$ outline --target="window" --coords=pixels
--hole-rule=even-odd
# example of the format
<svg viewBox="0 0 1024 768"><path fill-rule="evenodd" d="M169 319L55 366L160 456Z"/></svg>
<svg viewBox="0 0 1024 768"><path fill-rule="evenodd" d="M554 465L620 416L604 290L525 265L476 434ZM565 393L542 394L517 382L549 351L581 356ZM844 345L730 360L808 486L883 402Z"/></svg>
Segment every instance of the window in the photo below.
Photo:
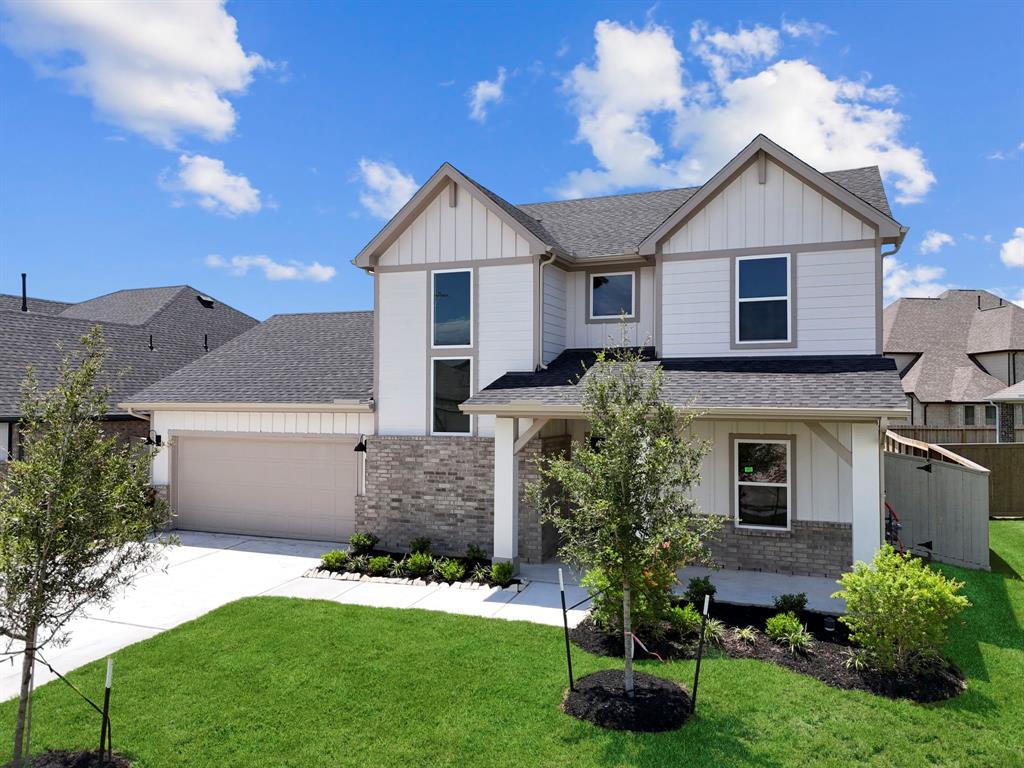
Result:
<svg viewBox="0 0 1024 768"><path fill-rule="evenodd" d="M985 405L985 426L990 427L995 427L997 424L997 410L995 405Z"/></svg>
<svg viewBox="0 0 1024 768"><path fill-rule="evenodd" d="M964 426L973 426L975 423L975 405L966 405L963 407L964 415Z"/></svg>
<svg viewBox="0 0 1024 768"><path fill-rule="evenodd" d="M458 406L471 396L471 359L463 358L438 358L433 360L432 392L433 396L432 419L432 434L465 434L470 432L470 416L460 411Z"/></svg>
<svg viewBox="0 0 1024 768"><path fill-rule="evenodd" d="M736 343L789 342L791 337L790 320L790 268L788 255L741 257L736 258Z"/></svg>
<svg viewBox="0 0 1024 768"><path fill-rule="evenodd" d="M432 320L433 324L432 343L434 347L472 346L472 288L471 273L468 269L456 271L437 271L432 273L433 293Z"/></svg>
<svg viewBox="0 0 1024 768"><path fill-rule="evenodd" d="M736 498L735 521L738 526L789 529L790 441L782 439L736 439L734 445L734 458L736 470Z"/></svg>
<svg viewBox="0 0 1024 768"><path fill-rule="evenodd" d="M635 293L634 278L634 272L595 274L591 275L591 288L590 319L616 319L622 316L632 318L635 314L634 309Z"/></svg>
<svg viewBox="0 0 1024 768"><path fill-rule="evenodd" d="M964 426L978 426L995 427L997 424L997 410L995 405L963 405L963 420ZM984 410L980 414L979 410Z"/></svg>

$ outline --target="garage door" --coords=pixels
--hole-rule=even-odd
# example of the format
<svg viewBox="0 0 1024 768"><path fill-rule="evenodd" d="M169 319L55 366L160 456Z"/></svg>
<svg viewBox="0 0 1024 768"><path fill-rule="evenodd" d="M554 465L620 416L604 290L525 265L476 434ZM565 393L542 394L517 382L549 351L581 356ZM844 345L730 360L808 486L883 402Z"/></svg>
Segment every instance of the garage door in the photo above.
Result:
<svg viewBox="0 0 1024 768"><path fill-rule="evenodd" d="M353 451L357 439L284 438L251 436L211 437L180 436L177 441L174 459L176 524L180 529L338 541L345 540L353 533L358 454Z"/></svg>

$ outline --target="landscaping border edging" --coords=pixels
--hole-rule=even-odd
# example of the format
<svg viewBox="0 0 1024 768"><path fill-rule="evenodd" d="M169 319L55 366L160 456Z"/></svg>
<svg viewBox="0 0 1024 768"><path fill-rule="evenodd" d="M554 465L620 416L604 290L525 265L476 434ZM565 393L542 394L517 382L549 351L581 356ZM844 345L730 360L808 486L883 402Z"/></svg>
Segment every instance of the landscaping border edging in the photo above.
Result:
<svg viewBox="0 0 1024 768"><path fill-rule="evenodd" d="M449 583L441 581L428 581L416 578L372 576L355 572L334 572L315 567L310 569L303 574L303 578L325 579L411 586L436 586L440 588L499 591L517 593L522 591L529 584L528 580L522 579L504 588L473 581L458 581Z"/></svg>

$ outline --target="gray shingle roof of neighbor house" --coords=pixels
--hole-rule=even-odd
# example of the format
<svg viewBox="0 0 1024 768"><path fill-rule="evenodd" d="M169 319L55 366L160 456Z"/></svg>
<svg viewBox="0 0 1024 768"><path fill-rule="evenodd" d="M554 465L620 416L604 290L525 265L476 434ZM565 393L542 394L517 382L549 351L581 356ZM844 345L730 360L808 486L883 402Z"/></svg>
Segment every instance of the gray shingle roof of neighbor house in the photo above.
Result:
<svg viewBox="0 0 1024 768"><path fill-rule="evenodd" d="M996 402L1024 403L1024 380L989 395L987 399Z"/></svg>
<svg viewBox="0 0 1024 768"><path fill-rule="evenodd" d="M791 356L772 357L723 357L650 360L649 365L660 363L664 371L663 398L674 405L702 409L768 409L905 410L907 406L894 361L880 356ZM508 373L475 395L465 404L468 410L486 413L489 407L514 405L515 401L536 402L543 406L574 408L580 407L583 391L580 384L596 358L597 349L571 349L565 351L544 370L536 373ZM644 356L650 358L654 350L643 349Z"/></svg>
<svg viewBox="0 0 1024 768"><path fill-rule="evenodd" d="M369 404L373 386L373 311L276 315L191 364L131 396L126 402L134 404L183 403L301 403L330 404L340 400Z"/></svg>
<svg viewBox="0 0 1024 768"><path fill-rule="evenodd" d="M903 374L902 383L904 390L923 402L977 402L1004 388L1004 383L981 368L970 356L990 352L1024 350L1024 309L988 291L964 289L947 290L936 298L906 298L898 300L885 308L883 316L883 351L887 354L914 354L919 356Z"/></svg>
<svg viewBox="0 0 1024 768"><path fill-rule="evenodd" d="M39 298L27 297L27 307L29 313L56 315L71 307L71 303ZM0 294L0 310L8 310L21 311L22 299L21 295L5 294Z"/></svg>
<svg viewBox="0 0 1024 768"><path fill-rule="evenodd" d="M185 290L195 290L183 285L175 286L120 290L78 303L72 305L61 313L65 317L105 322L139 325L147 323L161 310Z"/></svg>

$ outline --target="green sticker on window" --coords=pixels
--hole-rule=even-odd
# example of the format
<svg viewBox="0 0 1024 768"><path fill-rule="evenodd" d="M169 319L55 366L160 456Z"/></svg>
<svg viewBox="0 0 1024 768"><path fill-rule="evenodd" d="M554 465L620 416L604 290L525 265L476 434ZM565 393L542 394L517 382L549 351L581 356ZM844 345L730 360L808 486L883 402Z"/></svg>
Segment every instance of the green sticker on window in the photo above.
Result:
<svg viewBox="0 0 1024 768"><path fill-rule="evenodd" d="M752 474L754 471L754 467L752 466L745 466L743 471L747 474Z"/></svg>

